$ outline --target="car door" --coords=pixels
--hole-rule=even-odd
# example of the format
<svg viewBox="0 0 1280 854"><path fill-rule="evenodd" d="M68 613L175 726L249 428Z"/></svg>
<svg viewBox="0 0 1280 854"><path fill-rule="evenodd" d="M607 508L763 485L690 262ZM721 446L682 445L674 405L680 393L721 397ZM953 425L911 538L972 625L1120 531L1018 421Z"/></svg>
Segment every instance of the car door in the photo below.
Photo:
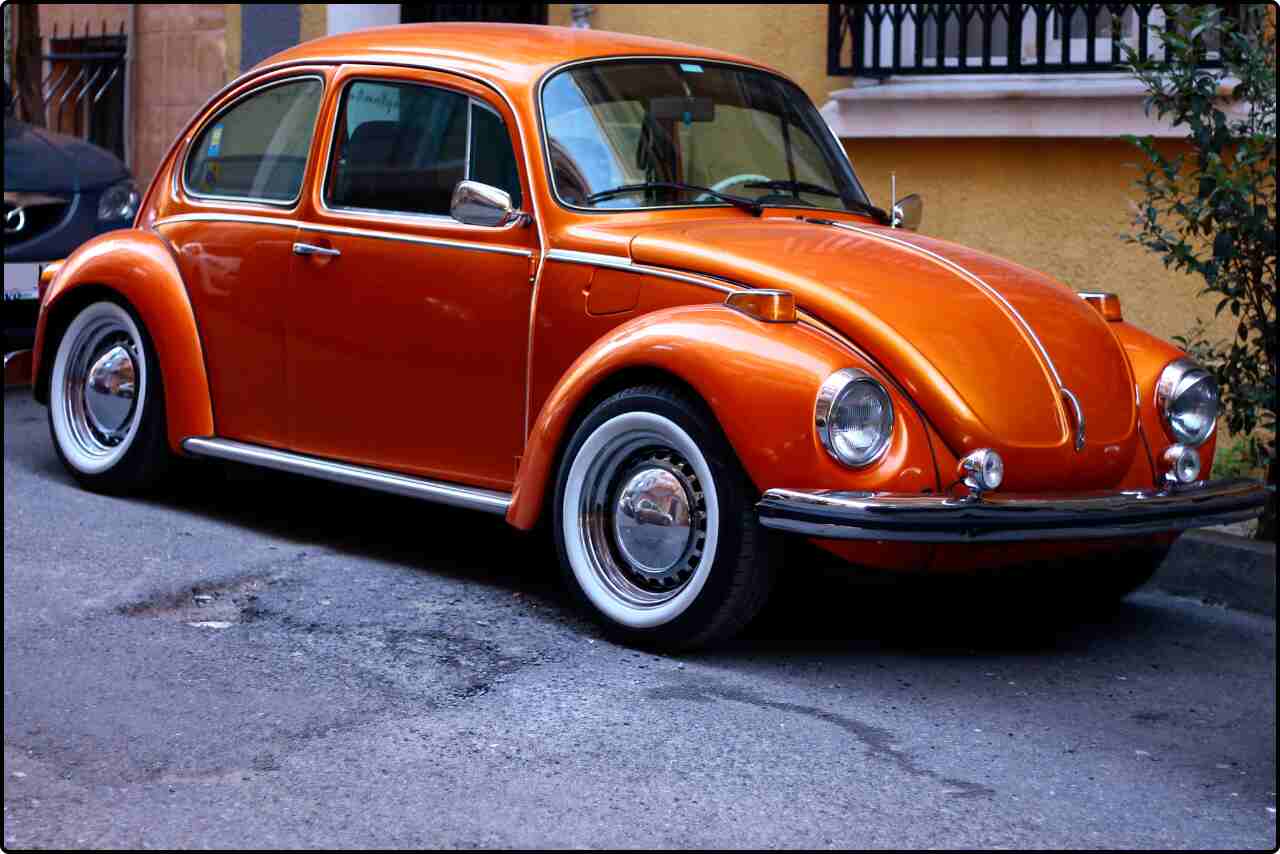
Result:
<svg viewBox="0 0 1280 854"><path fill-rule="evenodd" d="M482 87L444 74L348 65L339 72L326 113L332 136L323 176L318 178L303 218L291 276L293 293L287 327L292 445L298 452L447 481L505 489L511 487L523 437L528 332L537 231L528 221L494 228L462 224L448 215L451 195L458 182L469 177L507 190L517 207L529 195L517 155L519 144L507 106Z"/></svg>
<svg viewBox="0 0 1280 854"><path fill-rule="evenodd" d="M272 79L239 96L197 127L174 179L176 199L166 204L154 226L173 247L199 326L209 379L217 435L258 444L288 447L288 428L284 320L288 307L288 279L297 232L296 213L303 201L303 186L324 92L324 71L309 71Z"/></svg>

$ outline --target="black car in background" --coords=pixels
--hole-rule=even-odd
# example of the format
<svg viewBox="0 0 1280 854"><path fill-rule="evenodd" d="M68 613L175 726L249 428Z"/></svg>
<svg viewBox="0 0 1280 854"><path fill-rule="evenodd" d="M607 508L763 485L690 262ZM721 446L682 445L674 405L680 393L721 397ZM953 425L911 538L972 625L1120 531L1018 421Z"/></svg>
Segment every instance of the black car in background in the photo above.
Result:
<svg viewBox="0 0 1280 854"><path fill-rule="evenodd" d="M126 166L111 152L78 138L48 131L15 119L12 91L5 85L3 192L4 200L4 353L29 349L33 343L38 304L37 289L41 265L67 257L77 246L99 233L130 226L139 204L139 194Z"/></svg>

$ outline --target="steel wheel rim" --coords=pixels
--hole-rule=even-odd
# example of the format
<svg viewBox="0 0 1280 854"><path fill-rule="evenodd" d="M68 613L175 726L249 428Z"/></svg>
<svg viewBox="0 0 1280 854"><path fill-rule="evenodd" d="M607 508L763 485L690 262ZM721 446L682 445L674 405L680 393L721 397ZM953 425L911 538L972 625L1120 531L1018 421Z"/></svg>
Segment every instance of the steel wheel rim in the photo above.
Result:
<svg viewBox="0 0 1280 854"><path fill-rule="evenodd" d="M692 578L704 550L706 538L706 509L699 482L679 452L668 446L659 434L635 433L614 438L592 462L586 475L579 508L579 528L592 570L603 586L622 602L633 608L648 608L669 602L681 593ZM623 488L639 475L650 471L679 472L679 478L689 502L690 533L680 555L671 567L663 567L659 571L633 559L618 533L617 510Z"/></svg>

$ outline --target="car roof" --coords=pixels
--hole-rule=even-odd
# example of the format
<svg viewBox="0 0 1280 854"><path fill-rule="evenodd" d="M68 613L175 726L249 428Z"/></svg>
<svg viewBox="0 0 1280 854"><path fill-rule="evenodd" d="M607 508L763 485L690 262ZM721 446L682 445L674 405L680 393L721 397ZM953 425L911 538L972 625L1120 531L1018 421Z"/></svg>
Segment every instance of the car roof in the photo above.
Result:
<svg viewBox="0 0 1280 854"><path fill-rule="evenodd" d="M392 63L463 72L505 89L531 87L547 70L567 62L600 57L633 56L661 56L692 57L738 63L768 69L764 64L729 53L667 40L629 34L554 26L467 22L452 22L388 26L359 30L312 40L271 56L255 67L255 71L282 64L344 62Z"/></svg>

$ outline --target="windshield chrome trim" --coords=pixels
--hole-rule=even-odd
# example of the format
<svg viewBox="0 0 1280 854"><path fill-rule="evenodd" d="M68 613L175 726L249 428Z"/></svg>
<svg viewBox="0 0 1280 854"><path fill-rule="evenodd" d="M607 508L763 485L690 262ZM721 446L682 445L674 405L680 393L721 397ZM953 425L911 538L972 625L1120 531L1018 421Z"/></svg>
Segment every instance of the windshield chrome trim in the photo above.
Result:
<svg viewBox="0 0 1280 854"><path fill-rule="evenodd" d="M543 163L547 185L553 200L563 209L586 214L621 214L650 211L723 209L738 207L730 203L722 202L687 205L666 205L620 208L585 208L565 202L560 196L552 173L543 94L545 86L551 78L576 66L621 61L656 61L695 62L701 64L724 66L758 72L785 81L803 91L803 87L787 76L768 67L742 62L693 56L634 54L577 59L554 66L543 73L536 87L536 116L538 128L538 140L543 153ZM852 211L845 208L829 208L794 205L763 205L767 208L861 215L859 211ZM836 146L848 168L854 184L871 205L870 198L858 177L842 144L836 139ZM819 112L820 122L830 131L830 127Z"/></svg>

